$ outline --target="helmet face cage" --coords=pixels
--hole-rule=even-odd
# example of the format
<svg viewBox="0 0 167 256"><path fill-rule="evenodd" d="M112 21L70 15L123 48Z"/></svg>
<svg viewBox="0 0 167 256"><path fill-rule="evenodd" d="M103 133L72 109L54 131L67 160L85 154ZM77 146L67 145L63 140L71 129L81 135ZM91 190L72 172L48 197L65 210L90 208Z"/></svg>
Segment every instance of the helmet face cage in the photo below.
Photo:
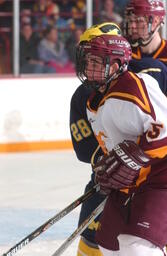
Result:
<svg viewBox="0 0 167 256"><path fill-rule="evenodd" d="M96 55L92 55L92 53L88 51L90 50L85 50L86 45L85 44L79 45L77 49L77 56L76 69L78 78L82 81L81 82L85 84L86 86L93 87L97 90L100 86L105 84L106 82L106 78L108 78L109 72L109 66L108 64L106 68L106 58L104 58L101 56ZM109 60L108 56L107 58L107 62ZM86 44L89 45L90 43ZM88 64L89 62L89 66Z"/></svg>
<svg viewBox="0 0 167 256"><path fill-rule="evenodd" d="M165 10L162 1L158 0L131 0L129 4L127 5L125 13L124 26L124 36L126 37L133 47L137 47L139 45L144 46L150 43L156 31L158 31L163 22L165 14ZM152 27L153 22L155 17L159 17L159 22L155 28Z"/></svg>
<svg viewBox="0 0 167 256"><path fill-rule="evenodd" d="M127 39L133 47L137 47L139 45L143 46L148 44L151 41L153 33L152 28L152 24L153 18L150 16L136 16L135 14L131 13L127 15L126 14L124 21L124 34Z"/></svg>
<svg viewBox="0 0 167 256"><path fill-rule="evenodd" d="M86 55L83 47L83 43L79 44L76 48L76 73L78 77L81 81L82 82L84 82L85 78L84 72L86 65Z"/></svg>
<svg viewBox="0 0 167 256"><path fill-rule="evenodd" d="M77 75L81 81L85 83L96 88L96 89L103 85L107 85L116 74L110 74L110 67L114 62L118 62L120 64L119 73L125 70L131 58L131 49L130 45L124 37L120 36L116 36L105 35L94 38L90 41L86 43L80 44L77 49Z"/></svg>
<svg viewBox="0 0 167 256"><path fill-rule="evenodd" d="M106 66L104 61L102 57L101 56L97 56L90 54L92 53L87 53L86 56L86 62L85 71L84 69L85 76L87 80L91 85L92 87L92 83L98 88L100 86L105 84L106 82L106 78L107 78L109 74L107 73L106 72Z"/></svg>

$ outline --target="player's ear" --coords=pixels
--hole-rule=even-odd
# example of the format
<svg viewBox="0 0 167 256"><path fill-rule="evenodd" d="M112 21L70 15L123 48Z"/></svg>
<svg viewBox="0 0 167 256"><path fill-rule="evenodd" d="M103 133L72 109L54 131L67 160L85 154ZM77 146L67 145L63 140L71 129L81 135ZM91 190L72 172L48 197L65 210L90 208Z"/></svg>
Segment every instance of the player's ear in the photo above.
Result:
<svg viewBox="0 0 167 256"><path fill-rule="evenodd" d="M154 30L157 26L158 25L160 24L160 18L158 16L154 16L153 18L152 25L152 30Z"/></svg>
<svg viewBox="0 0 167 256"><path fill-rule="evenodd" d="M119 66L118 62L114 62L110 67L110 74L113 74L117 72L119 68Z"/></svg>

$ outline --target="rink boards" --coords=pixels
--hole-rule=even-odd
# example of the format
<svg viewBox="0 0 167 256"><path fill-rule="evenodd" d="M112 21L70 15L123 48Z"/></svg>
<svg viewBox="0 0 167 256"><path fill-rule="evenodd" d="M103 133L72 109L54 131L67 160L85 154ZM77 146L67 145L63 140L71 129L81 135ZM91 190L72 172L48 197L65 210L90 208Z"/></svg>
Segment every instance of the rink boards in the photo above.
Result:
<svg viewBox="0 0 167 256"><path fill-rule="evenodd" d="M34 151L35 150L46 150L67 149L72 148L70 137L69 122L70 100L73 93L80 83L76 77L46 77L36 77L34 78L18 78L12 79L5 78L0 80L0 107L1 111L0 132L0 152Z"/></svg>

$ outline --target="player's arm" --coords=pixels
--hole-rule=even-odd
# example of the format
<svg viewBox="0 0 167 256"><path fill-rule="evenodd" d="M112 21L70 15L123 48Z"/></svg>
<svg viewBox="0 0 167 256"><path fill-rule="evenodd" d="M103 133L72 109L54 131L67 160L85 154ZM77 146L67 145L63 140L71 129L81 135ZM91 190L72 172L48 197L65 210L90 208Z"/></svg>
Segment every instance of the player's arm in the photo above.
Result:
<svg viewBox="0 0 167 256"><path fill-rule="evenodd" d="M109 155L107 155L96 165L94 169L97 173L97 180L101 185L107 189L118 189L127 188L135 185L137 181L139 185L142 182L139 177L141 169L152 162L152 158L158 159L164 157L166 153L164 151L164 156L161 155L162 149L153 151L155 145L155 149L161 145L161 147L166 146L166 138L167 134L165 124L163 125L162 121L165 122L166 116L166 99L160 91L158 87L154 85L154 81L150 76L150 80L141 75L149 85L147 88L143 83L143 89L139 79L136 77L138 84L140 84L140 89L142 93L137 97L136 91L128 94L122 95L122 99L109 99L108 103L105 108L107 116L107 120L105 128L109 130L112 122L112 127L116 127L116 132L111 141L113 145L110 150ZM146 168L142 173L144 180L146 180L148 173ZM156 89L153 93L150 84ZM152 151L154 152L154 156L152 155ZM139 142L137 146L137 141ZM144 152L147 151L147 154ZM122 141L126 140L126 142Z"/></svg>
<svg viewBox="0 0 167 256"><path fill-rule="evenodd" d="M92 159L96 159L96 154L98 154L98 149L97 151L98 143L95 137L89 122L87 118L86 109L86 103L88 98L90 94L90 92L85 86L81 85L75 92L72 97L71 101L70 110L70 127L71 137L74 149L75 152L79 160L87 163L91 163Z"/></svg>
<svg viewBox="0 0 167 256"><path fill-rule="evenodd" d="M126 189L135 186L140 174L141 169L147 165L150 161L149 157L140 146L138 146L136 142L139 135L143 133L146 128L145 123L149 123L152 119L149 115L145 113L139 108L137 104L125 101L124 100L120 101L115 100L110 102L110 108L111 110L108 118L114 120L114 124L120 132L122 137L122 141L118 140L113 134L113 148L94 166L94 170L96 174L95 181L100 184L101 191L105 194L109 194L114 189L118 190L121 189ZM126 139L130 137L134 139L134 141ZM107 123L110 125L110 122Z"/></svg>

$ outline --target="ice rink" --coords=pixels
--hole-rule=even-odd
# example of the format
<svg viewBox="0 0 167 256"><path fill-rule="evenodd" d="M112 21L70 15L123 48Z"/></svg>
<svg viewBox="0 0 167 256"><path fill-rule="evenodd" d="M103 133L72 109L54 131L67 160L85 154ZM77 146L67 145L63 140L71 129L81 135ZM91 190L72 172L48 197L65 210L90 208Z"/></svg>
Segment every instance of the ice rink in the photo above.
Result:
<svg viewBox="0 0 167 256"><path fill-rule="evenodd" d="M89 181L91 172L89 165L78 161L73 151L49 151L51 152L34 153L0 154L0 256L22 239L60 211L84 193L84 188L87 182ZM16 253L15 255L34 256L51 256L63 242L77 227L78 216L80 207L78 208L58 222ZM61 255L68 256L76 255L77 240Z"/></svg>

